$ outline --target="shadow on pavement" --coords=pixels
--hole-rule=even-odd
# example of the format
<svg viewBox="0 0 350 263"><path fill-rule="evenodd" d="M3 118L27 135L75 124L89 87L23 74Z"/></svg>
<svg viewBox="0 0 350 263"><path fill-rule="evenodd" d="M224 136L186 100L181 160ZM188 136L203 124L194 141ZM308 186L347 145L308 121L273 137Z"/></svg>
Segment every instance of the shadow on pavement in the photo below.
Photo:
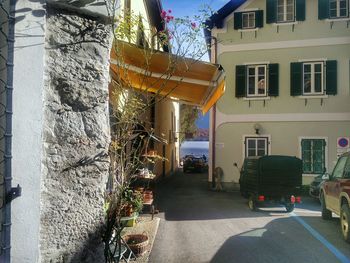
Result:
<svg viewBox="0 0 350 263"><path fill-rule="evenodd" d="M279 218L272 221L262 228L257 228L231 237L227 239L216 253L210 262L212 263L223 262L242 262L249 263L264 262L268 263L279 262L315 262L320 263L327 262L339 262L334 254L323 244L308 232L294 217L287 217L285 218ZM318 217L308 217L300 216L299 218L314 229L341 253L350 260L350 244L346 243L342 238L338 219L334 219L330 221L325 221Z"/></svg>
<svg viewBox="0 0 350 263"><path fill-rule="evenodd" d="M247 200L241 197L239 192L217 192L209 190L209 185L207 181L207 174L186 174L179 172L174 175L167 178L157 185L156 194L156 203L157 209L164 213L164 219L171 221L200 220L209 220L233 218L240 218L263 217L269 216L269 211L262 212L254 212L250 211L247 205ZM286 213L285 209L282 206L279 211L273 210L272 213Z"/></svg>

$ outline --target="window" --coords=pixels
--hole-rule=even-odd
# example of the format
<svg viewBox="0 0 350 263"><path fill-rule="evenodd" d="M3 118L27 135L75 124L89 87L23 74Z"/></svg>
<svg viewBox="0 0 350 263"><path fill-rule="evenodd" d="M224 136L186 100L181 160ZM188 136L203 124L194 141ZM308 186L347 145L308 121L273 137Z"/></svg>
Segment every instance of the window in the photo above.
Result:
<svg viewBox="0 0 350 263"><path fill-rule="evenodd" d="M245 140L245 157L254 156L261 156L268 155L268 138L266 137L246 137Z"/></svg>
<svg viewBox="0 0 350 263"><path fill-rule="evenodd" d="M348 17L348 0L329 0L329 17L332 18L337 18Z"/></svg>
<svg viewBox="0 0 350 263"><path fill-rule="evenodd" d="M306 7L306 0L266 0L266 24L281 23L300 21L305 21ZM323 1L325 0L318 0Z"/></svg>
<svg viewBox="0 0 350 263"><path fill-rule="evenodd" d="M264 17L263 10L255 10L257 11L243 12L235 12L234 15L234 29L239 30L260 28L264 27L263 26Z"/></svg>
<svg viewBox="0 0 350 263"><path fill-rule="evenodd" d="M255 12L250 12L248 13L243 13L242 16L242 28L245 29L255 28Z"/></svg>
<svg viewBox="0 0 350 263"><path fill-rule="evenodd" d="M301 154L303 165L303 173L310 174L319 174L324 173L325 169L325 153L326 141L323 139L302 139L301 142Z"/></svg>
<svg viewBox="0 0 350 263"><path fill-rule="evenodd" d="M279 65L271 63L272 64L238 65L236 67L236 97L258 98L270 96L279 96L279 80L278 76L279 70Z"/></svg>
<svg viewBox="0 0 350 263"><path fill-rule="evenodd" d="M306 95L317 95L322 94L324 93L323 84L323 66L324 68L323 62L314 62L310 63L304 63L303 66L303 94Z"/></svg>
<svg viewBox="0 0 350 263"><path fill-rule="evenodd" d="M344 170L344 178L350 178L350 157L348 157L348 160Z"/></svg>
<svg viewBox="0 0 350 263"><path fill-rule="evenodd" d="M295 4L294 0L278 0L277 3L277 22L293 22L294 20L295 14L294 16L295 8Z"/></svg>
<svg viewBox="0 0 350 263"><path fill-rule="evenodd" d="M298 96L305 95L303 96L324 95L337 95L337 60L327 60L325 61L296 62L291 62L290 73L291 71L290 80L291 96Z"/></svg>
<svg viewBox="0 0 350 263"><path fill-rule="evenodd" d="M332 176L334 178L342 178L344 173L344 170L347 159L348 158L344 156L342 157L338 160L338 161L336 166L333 171Z"/></svg>
<svg viewBox="0 0 350 263"><path fill-rule="evenodd" d="M255 65L253 66L248 66L248 70L247 79L248 77L247 84L248 82L247 89L247 96L266 96L266 65Z"/></svg>

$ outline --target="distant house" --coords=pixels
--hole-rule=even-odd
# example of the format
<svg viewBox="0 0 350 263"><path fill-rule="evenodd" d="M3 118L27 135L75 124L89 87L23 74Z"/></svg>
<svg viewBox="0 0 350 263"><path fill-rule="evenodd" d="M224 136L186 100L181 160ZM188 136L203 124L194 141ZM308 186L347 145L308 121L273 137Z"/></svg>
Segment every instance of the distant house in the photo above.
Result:
<svg viewBox="0 0 350 263"><path fill-rule="evenodd" d="M213 160L210 171L216 166L223 167L225 187L238 187L239 171L232 164L237 163L240 167L245 157L250 156L275 155L290 155L300 157L303 162L303 184L308 184L316 175L331 171L339 154L349 150L350 130L350 88L349 83L350 35L349 0L321 0L317 1L293 0L250 0L246 1L230 1L206 22L211 30L206 31L207 41L213 45L210 51L211 61L222 65L226 72L226 92L218 102L215 110L211 110L211 156Z"/></svg>

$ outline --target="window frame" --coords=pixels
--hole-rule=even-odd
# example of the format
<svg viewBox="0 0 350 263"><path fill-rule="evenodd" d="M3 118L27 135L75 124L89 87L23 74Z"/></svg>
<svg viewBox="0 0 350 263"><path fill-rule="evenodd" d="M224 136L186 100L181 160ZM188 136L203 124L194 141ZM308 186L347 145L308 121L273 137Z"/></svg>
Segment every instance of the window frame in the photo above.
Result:
<svg viewBox="0 0 350 263"><path fill-rule="evenodd" d="M325 66L325 62L323 61L305 61L307 62L302 62L302 96L315 96L324 95L325 93ZM317 65L320 64L321 66L321 91L316 93L315 88L315 73L317 74L319 72L315 72L315 71L315 65ZM310 84L310 92L305 92L305 67L306 65L310 65L310 73L311 77L310 78L311 83Z"/></svg>
<svg viewBox="0 0 350 263"><path fill-rule="evenodd" d="M269 136L254 136L250 135L252 136L244 136L244 158L249 157L254 157L252 156L248 156L248 141L250 140L254 140L255 142L255 153L257 154L253 156L259 156L261 155L257 155L258 151L257 142L259 140L264 140L265 142L265 155L263 155L261 156L269 155L269 148L270 140Z"/></svg>
<svg viewBox="0 0 350 263"><path fill-rule="evenodd" d="M277 0L276 3L276 23L291 23L296 21L296 2L295 0L291 0L293 1L293 18L290 20L287 19L287 13L288 15L287 9L288 3L287 5L288 0L281 0L284 3L281 5L279 5L279 2L280 0ZM283 6L283 13L279 13L279 6ZM279 20L279 15L282 14L283 14L283 20Z"/></svg>
<svg viewBox="0 0 350 263"><path fill-rule="evenodd" d="M303 154L302 141L305 140L324 140L325 144L324 151L324 164L323 166L326 171L328 168L328 137L311 137L307 136L307 137L302 136L304 137L299 137L299 156L303 163L303 165L304 167ZM323 171L320 173L318 172L316 173L313 168L311 172L305 172L303 167L303 173L303 174L309 176L313 176L323 173Z"/></svg>
<svg viewBox="0 0 350 263"><path fill-rule="evenodd" d="M251 11L253 12L242 12L242 28L243 30L248 29L255 29L256 27L256 16L255 12ZM244 17L247 16L248 16L248 25L246 28L244 25ZM250 21L249 16L252 15L253 15L253 25L250 25L249 22Z"/></svg>
<svg viewBox="0 0 350 263"><path fill-rule="evenodd" d="M246 65L246 98L267 97L268 95L268 75L267 68L268 70L267 64L249 64L251 65ZM262 67L264 68L264 77L265 83L264 90L264 94L259 94L259 80L258 82L259 76L259 68L263 68ZM249 70L250 68L254 68L255 72L254 73L254 94L249 94L249 76L250 78Z"/></svg>
<svg viewBox="0 0 350 263"><path fill-rule="evenodd" d="M337 19L348 18L349 16L349 0L329 0L328 6L329 18L330 19ZM346 5L346 15L342 16L340 14L340 10L341 10L340 6L340 2L343 2L341 1L345 1ZM336 4L336 9L335 9L337 14L335 15L337 16L332 16L331 13L331 4L335 2Z"/></svg>

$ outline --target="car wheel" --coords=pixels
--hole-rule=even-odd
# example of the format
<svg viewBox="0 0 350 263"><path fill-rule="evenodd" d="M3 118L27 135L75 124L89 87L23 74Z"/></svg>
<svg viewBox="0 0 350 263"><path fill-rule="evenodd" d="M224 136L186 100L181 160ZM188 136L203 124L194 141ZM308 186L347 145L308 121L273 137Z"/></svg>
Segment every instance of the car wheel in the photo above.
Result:
<svg viewBox="0 0 350 263"><path fill-rule="evenodd" d="M340 218L342 233L345 241L349 243L350 243L350 235L349 231L350 223L350 210L348 204L343 204L341 208Z"/></svg>
<svg viewBox="0 0 350 263"><path fill-rule="evenodd" d="M251 211L256 211L257 207L256 208L256 203L255 199L253 195L252 194L249 198L248 202L248 206Z"/></svg>
<svg viewBox="0 0 350 263"><path fill-rule="evenodd" d="M321 192L320 199L321 204L322 218L325 220L330 220L332 217L332 212L326 208L326 206L324 194L325 193Z"/></svg>
<svg viewBox="0 0 350 263"><path fill-rule="evenodd" d="M295 207L295 204L289 203L291 204L286 204L285 207L287 212L289 213L293 211Z"/></svg>

